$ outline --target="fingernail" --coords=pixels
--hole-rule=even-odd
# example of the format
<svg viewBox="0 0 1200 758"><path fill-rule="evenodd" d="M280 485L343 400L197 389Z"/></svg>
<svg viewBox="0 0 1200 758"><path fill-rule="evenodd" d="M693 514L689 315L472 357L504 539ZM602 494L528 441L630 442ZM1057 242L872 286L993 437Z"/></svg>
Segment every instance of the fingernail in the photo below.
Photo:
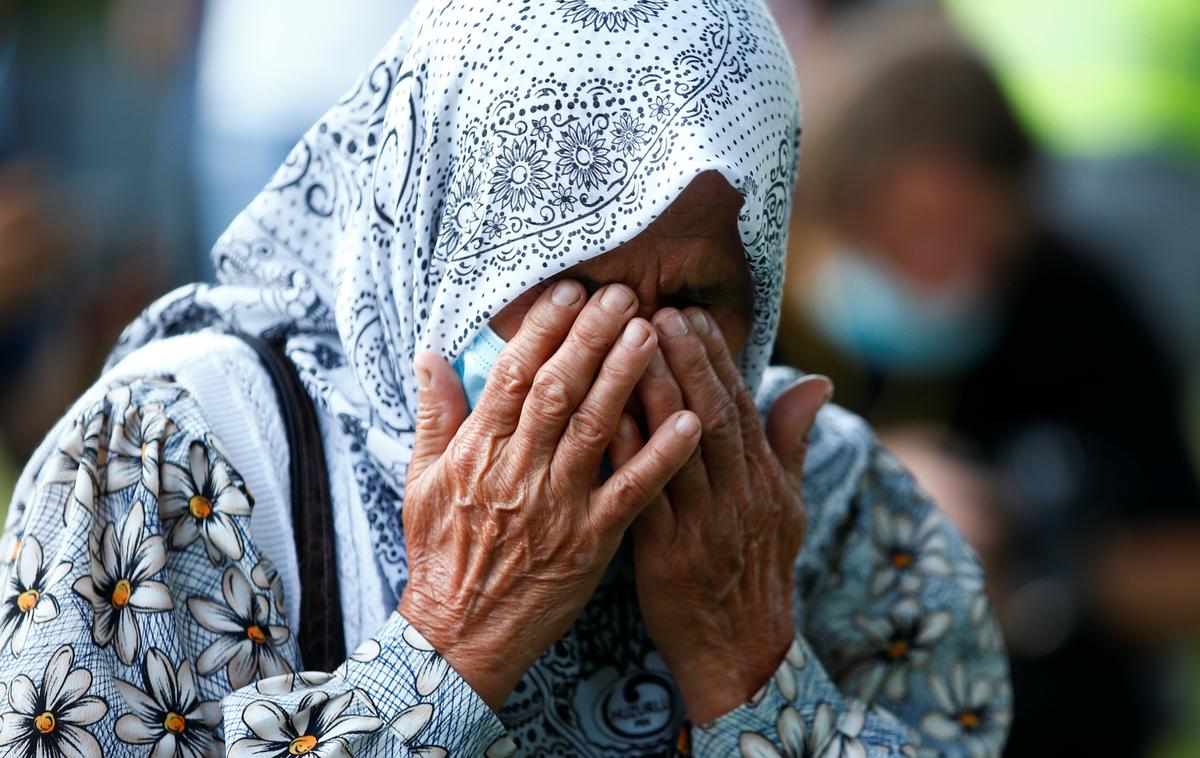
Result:
<svg viewBox="0 0 1200 758"><path fill-rule="evenodd" d="M800 380L803 383L822 383L826 386L821 402L822 406L828 403L832 398L834 394L834 386L832 381L829 377L819 374L808 374Z"/></svg>
<svg viewBox="0 0 1200 758"><path fill-rule="evenodd" d="M622 344L631 347L636 347L641 345L650 337L650 331L645 324L637 320L633 320L627 325L622 336Z"/></svg>
<svg viewBox="0 0 1200 758"><path fill-rule="evenodd" d="M689 313L689 321L696 331L702 334L707 334L710 330L710 325L707 314L699 310L694 310Z"/></svg>
<svg viewBox="0 0 1200 758"><path fill-rule="evenodd" d="M601 298L600 303L602 307L611 312L618 313L622 313L633 303L633 298L628 289L622 286L613 285L607 287Z"/></svg>
<svg viewBox="0 0 1200 758"><path fill-rule="evenodd" d="M618 426L617 435L623 439L627 439L632 437L634 430L634 422L627 416L623 416Z"/></svg>
<svg viewBox="0 0 1200 758"><path fill-rule="evenodd" d="M555 285L551 294L551 299L552 303L558 306L568 306L573 304L578 301L580 294L579 289L574 283L567 281L560 281Z"/></svg>
<svg viewBox="0 0 1200 758"><path fill-rule="evenodd" d="M663 355L661 349L656 347L647 367L647 371L650 375L658 377L666 374L668 369Z"/></svg>
<svg viewBox="0 0 1200 758"><path fill-rule="evenodd" d="M818 377L826 383L826 390L823 397L822 405L827 404L831 401L834 395L835 388L831 379L823 374Z"/></svg>
<svg viewBox="0 0 1200 758"><path fill-rule="evenodd" d="M428 390L431 385L431 372L423 368L415 368L415 374L418 390L422 392Z"/></svg>
<svg viewBox="0 0 1200 758"><path fill-rule="evenodd" d="M695 434L699 431L699 424L695 415L690 413L684 413L679 416L674 425L674 430L679 434L683 436L691 436Z"/></svg>
<svg viewBox="0 0 1200 758"><path fill-rule="evenodd" d="M674 312L660 320L660 327L665 336L670 337L680 337L688 332L687 322L679 312Z"/></svg>

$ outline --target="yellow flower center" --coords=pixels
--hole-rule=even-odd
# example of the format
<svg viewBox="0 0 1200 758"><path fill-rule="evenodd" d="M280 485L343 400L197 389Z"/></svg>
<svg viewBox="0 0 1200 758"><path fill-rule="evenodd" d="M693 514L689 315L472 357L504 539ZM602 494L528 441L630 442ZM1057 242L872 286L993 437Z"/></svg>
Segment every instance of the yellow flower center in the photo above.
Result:
<svg viewBox="0 0 1200 758"><path fill-rule="evenodd" d="M252 641L257 644L264 644L266 641L266 636L261 628L257 625L252 625L246 629L246 636Z"/></svg>
<svg viewBox="0 0 1200 758"><path fill-rule="evenodd" d="M35 727L40 734L48 734L54 731L56 727L56 716L52 713L47 711L35 717L34 722Z"/></svg>
<svg viewBox="0 0 1200 758"><path fill-rule="evenodd" d="M188 506L191 514L194 518L201 519L206 519L212 514L212 504L209 498L199 495L194 495L189 500Z"/></svg>
<svg viewBox="0 0 1200 758"><path fill-rule="evenodd" d="M968 711L959 714L958 719L959 723L967 730L972 731L978 728L981 724L981 720L978 714Z"/></svg>
<svg viewBox="0 0 1200 758"><path fill-rule="evenodd" d="M131 583L126 579L119 579L112 592L112 605L117 608L123 608L129 603L132 593Z"/></svg>
<svg viewBox="0 0 1200 758"><path fill-rule="evenodd" d="M887 649L886 653L889 658L893 660L897 660L906 656L909 650L909 643L904 640L895 640L890 643Z"/></svg>
<svg viewBox="0 0 1200 758"><path fill-rule="evenodd" d="M36 606L40 597L40 593L35 589L27 589L19 594L17 598L17 606L21 612L28 612Z"/></svg>
<svg viewBox="0 0 1200 758"><path fill-rule="evenodd" d="M316 747L318 741L317 738L311 735L304 735L294 739L289 743L288 751L290 755L303 755L307 754Z"/></svg>
<svg viewBox="0 0 1200 758"><path fill-rule="evenodd" d="M911 553L905 552L894 552L891 558L892 565L897 568L902 569L909 567L913 561L913 557Z"/></svg>
<svg viewBox="0 0 1200 758"><path fill-rule="evenodd" d="M184 717L174 712L168 712L164 720L163 725L166 730L174 734L181 734L186 728L186 721Z"/></svg>

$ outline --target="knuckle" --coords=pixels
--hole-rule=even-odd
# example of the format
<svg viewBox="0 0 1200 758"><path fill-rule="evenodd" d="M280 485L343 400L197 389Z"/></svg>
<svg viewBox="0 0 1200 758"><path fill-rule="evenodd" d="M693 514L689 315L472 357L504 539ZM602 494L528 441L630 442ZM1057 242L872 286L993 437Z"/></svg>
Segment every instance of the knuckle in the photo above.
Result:
<svg viewBox="0 0 1200 758"><path fill-rule="evenodd" d="M488 376L487 387L494 387L505 396L516 397L523 397L528 390L527 370L521 360L515 356L502 354L497 360Z"/></svg>
<svg viewBox="0 0 1200 758"><path fill-rule="evenodd" d="M577 324L573 334L576 341L586 350L591 353L602 354L607 352L611 343L611 338L601 324L596 323L597 319L581 319Z"/></svg>
<svg viewBox="0 0 1200 758"><path fill-rule="evenodd" d="M611 434L611 424L592 408L580 407L571 417L568 436L589 449L603 447Z"/></svg>
<svg viewBox="0 0 1200 758"><path fill-rule="evenodd" d="M452 444L446 453L446 464L456 481L465 481L473 471L475 464L475 455L468 445Z"/></svg>
<svg viewBox="0 0 1200 758"><path fill-rule="evenodd" d="M627 359L615 360L611 355L602 365L597 380L597 384L602 382L632 388L640 378L640 374L635 371L633 366Z"/></svg>
<svg viewBox="0 0 1200 758"><path fill-rule="evenodd" d="M649 496L646 485L640 477L626 474L619 477L616 481L613 488L613 495L618 505L623 508L634 508L647 500Z"/></svg>
<svg viewBox="0 0 1200 758"><path fill-rule="evenodd" d="M540 306L532 309L522 324L522 329L527 330L529 335L536 341L544 342L561 339L563 323L569 316L562 314L560 309L549 306Z"/></svg>
<svg viewBox="0 0 1200 758"><path fill-rule="evenodd" d="M417 412L416 425L418 432L425 430L435 429L440 427L444 416L445 406L444 402L436 398L425 398L420 403Z"/></svg>
<svg viewBox="0 0 1200 758"><path fill-rule="evenodd" d="M571 395L568 382L554 370L543 368L536 376L529 392L530 399L538 413L553 418L565 418L572 408Z"/></svg>
<svg viewBox="0 0 1200 758"><path fill-rule="evenodd" d="M721 396L713 400L714 406L711 416L708 431L712 434L724 437L740 434L741 419L736 405L732 399L727 396Z"/></svg>

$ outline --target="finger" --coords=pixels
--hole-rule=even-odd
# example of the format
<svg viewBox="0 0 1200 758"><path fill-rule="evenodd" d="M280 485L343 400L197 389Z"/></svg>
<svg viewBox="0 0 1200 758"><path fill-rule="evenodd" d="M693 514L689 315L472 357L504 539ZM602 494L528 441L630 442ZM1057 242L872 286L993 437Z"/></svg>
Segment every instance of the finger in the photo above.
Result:
<svg viewBox="0 0 1200 758"><path fill-rule="evenodd" d="M612 284L597 291L579 314L562 344L536 373L523 407L515 436L526 449L553 455L573 414L591 387L601 365L637 309L637 300L632 290L624 285ZM615 428L616 417L611 421Z"/></svg>
<svg viewBox="0 0 1200 758"><path fill-rule="evenodd" d="M484 426L497 434L506 435L516 428L526 398L537 371L558 349L585 303L585 291L579 283L564 279L554 284L541 294L526 314L517 333L501 352L489 375L473 415L479 418Z"/></svg>
<svg viewBox="0 0 1200 758"><path fill-rule="evenodd" d="M682 393L666 362L661 348L657 346L638 385L638 394L645 412L648 432L653 433L666 419L685 408Z"/></svg>
<svg viewBox="0 0 1200 758"><path fill-rule="evenodd" d="M704 345L714 371L733 399L738 409L742 428L743 442L747 447L763 443L762 427L757 406L742 378L741 373L730 354L728 346L715 320L701 308L689 308L684 311L689 323Z"/></svg>
<svg viewBox="0 0 1200 758"><path fill-rule="evenodd" d="M682 392L667 364L660 347L654 353L639 384L638 390L646 416L648 433L654 433L660 426L677 413L685 408ZM703 493L709 492L710 488L702 457L697 449L688 459L668 484L666 490L670 498L671 508L683 509L704 502Z"/></svg>
<svg viewBox="0 0 1200 758"><path fill-rule="evenodd" d="M414 370L419 393L419 407L416 416L414 444L408 470L408 477L416 477L441 456L467 416L468 410L465 396L459 379L453 367L441 356L431 351L425 351L414 359Z"/></svg>
<svg viewBox="0 0 1200 758"><path fill-rule="evenodd" d="M669 501L661 495L651 501L636 518L633 527L636 534L645 536L635 538L656 541L673 535L675 518ZM629 462L644 445L642 436L634 419L624 413L609 448L609 460L615 470ZM682 473L682 469L670 480L674 482ZM689 458L689 462L696 457L694 452Z"/></svg>
<svg viewBox="0 0 1200 758"><path fill-rule="evenodd" d="M630 415L623 413L617 429L610 443L608 449L609 460L614 472L634 457L644 444L636 423Z"/></svg>
<svg viewBox="0 0 1200 758"><path fill-rule="evenodd" d="M559 441L552 466L568 475L591 474L597 470L608 444L616 430L624 408L656 349L657 339L652 326L645 319L635 318L626 324L620 338L604 359L596 379L571 417L566 430Z"/></svg>
<svg viewBox="0 0 1200 758"><path fill-rule="evenodd" d="M702 425L701 451L710 481L714 480L718 472L733 470L734 465L740 469L743 459L740 416L736 404L716 374L709 359L704 345L681 312L671 307L655 313L654 320L666 360L683 394L686 407L696 413Z"/></svg>
<svg viewBox="0 0 1200 758"><path fill-rule="evenodd" d="M826 376L812 374L806 376L779 396L767 414L767 436L772 449L789 477L795 482L801 482L809 434L819 411L830 399L833 393L833 384Z"/></svg>
<svg viewBox="0 0 1200 758"><path fill-rule="evenodd" d="M598 521L601 529L610 533L623 533L643 509L650 505L695 449L700 440L701 426L696 415L689 411L681 411L656 431L647 442L606 481L592 496L590 511Z"/></svg>

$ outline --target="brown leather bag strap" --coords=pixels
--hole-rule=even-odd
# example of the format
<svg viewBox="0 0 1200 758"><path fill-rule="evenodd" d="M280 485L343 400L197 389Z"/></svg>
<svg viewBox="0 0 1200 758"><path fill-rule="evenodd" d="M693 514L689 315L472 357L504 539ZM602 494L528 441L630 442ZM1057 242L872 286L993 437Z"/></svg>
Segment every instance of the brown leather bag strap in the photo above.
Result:
<svg viewBox="0 0 1200 758"><path fill-rule="evenodd" d="M243 334L235 334L255 351L273 383L288 441L290 463L291 509L301 588L298 641L304 667L309 670L332 671L344 661L346 656L336 561L332 507L327 468L320 428L312 401L303 387L295 366L285 355L280 341L270 341Z"/></svg>

